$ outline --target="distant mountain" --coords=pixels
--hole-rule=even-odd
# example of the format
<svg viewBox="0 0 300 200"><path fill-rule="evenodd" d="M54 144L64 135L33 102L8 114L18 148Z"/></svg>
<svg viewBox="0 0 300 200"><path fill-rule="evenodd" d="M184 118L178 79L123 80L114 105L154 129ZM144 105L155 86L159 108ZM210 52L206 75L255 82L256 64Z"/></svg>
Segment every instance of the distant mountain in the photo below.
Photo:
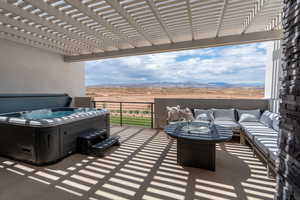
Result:
<svg viewBox="0 0 300 200"><path fill-rule="evenodd" d="M103 84L86 86L92 88L98 87L103 88L124 88L122 87L131 88L240 88L244 87L259 88L263 88L264 86L263 84L251 83L245 83L231 84L223 82L211 82L207 83L187 82L149 82L145 83L127 84L119 84L121 83L115 84Z"/></svg>

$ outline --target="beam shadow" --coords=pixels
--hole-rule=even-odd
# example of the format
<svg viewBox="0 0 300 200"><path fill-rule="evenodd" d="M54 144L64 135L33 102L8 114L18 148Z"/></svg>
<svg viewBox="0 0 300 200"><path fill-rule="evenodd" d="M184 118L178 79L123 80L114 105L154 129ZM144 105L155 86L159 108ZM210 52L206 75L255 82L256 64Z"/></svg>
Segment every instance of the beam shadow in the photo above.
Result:
<svg viewBox="0 0 300 200"><path fill-rule="evenodd" d="M45 167L38 167L6 159L0 157L0 175L7 175L9 186L1 190L3 195L12 199L25 194L33 199L38 196L38 189L24 192L17 194L6 188L11 187L17 190L25 188L28 181L43 191L44 199L56 198L63 199L67 195L68 199L111 200L127 200L136 199L153 200L158 199L175 200L204 199L219 200L236 199L273 199L276 184L274 179L268 178L265 165L254 155L250 148L233 142L219 144L217 148L216 172L181 166L177 164L176 147L176 141L168 138L163 132L150 129L129 128L124 129L118 133L123 140L121 146L112 148L103 158L75 154L56 164ZM5 180L0 180L0 190L3 184ZM22 180L17 184L14 180Z"/></svg>

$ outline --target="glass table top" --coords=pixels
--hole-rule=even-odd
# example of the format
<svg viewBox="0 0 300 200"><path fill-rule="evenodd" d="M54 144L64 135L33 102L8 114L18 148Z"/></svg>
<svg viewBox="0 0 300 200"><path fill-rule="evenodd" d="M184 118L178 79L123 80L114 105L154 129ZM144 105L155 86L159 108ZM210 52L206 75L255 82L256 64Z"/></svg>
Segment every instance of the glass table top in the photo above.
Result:
<svg viewBox="0 0 300 200"><path fill-rule="evenodd" d="M182 138L194 140L218 141L224 141L229 139L232 137L232 133L231 129L220 127L219 126L212 123L202 122L196 121L198 122L179 122L167 125L165 128L165 132L172 137L178 138Z"/></svg>
<svg viewBox="0 0 300 200"><path fill-rule="evenodd" d="M202 124L198 125L186 124L187 125L183 125L181 128L181 130L189 133L200 133L198 134L204 133L208 133L210 132L210 128L209 127L205 125L200 125Z"/></svg>

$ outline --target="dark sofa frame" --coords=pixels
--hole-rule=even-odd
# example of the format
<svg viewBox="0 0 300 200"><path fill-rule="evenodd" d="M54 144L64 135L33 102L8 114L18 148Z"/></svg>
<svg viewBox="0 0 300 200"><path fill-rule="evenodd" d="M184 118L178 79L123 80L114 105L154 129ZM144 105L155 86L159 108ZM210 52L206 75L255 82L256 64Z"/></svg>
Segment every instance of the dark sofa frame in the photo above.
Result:
<svg viewBox="0 0 300 200"><path fill-rule="evenodd" d="M246 131L241 128L240 134L240 138L241 144L249 144L253 151L254 155L256 155L257 154L262 161L266 164L267 168L267 175L270 176L274 176L275 173L276 175L276 166L275 162L271 159L269 153L266 154L259 146L255 144L254 139L250 138L245 132Z"/></svg>

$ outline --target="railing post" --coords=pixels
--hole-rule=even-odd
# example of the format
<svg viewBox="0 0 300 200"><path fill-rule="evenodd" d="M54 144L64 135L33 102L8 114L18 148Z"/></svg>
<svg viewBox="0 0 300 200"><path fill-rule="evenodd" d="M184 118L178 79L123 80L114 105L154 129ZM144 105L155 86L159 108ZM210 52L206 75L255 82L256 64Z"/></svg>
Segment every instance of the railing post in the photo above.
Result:
<svg viewBox="0 0 300 200"><path fill-rule="evenodd" d="M154 126L154 109L153 106L154 108L154 103L151 103L151 127L153 130Z"/></svg>
<svg viewBox="0 0 300 200"><path fill-rule="evenodd" d="M123 125L122 112L122 102L120 102L120 125L122 126Z"/></svg>

